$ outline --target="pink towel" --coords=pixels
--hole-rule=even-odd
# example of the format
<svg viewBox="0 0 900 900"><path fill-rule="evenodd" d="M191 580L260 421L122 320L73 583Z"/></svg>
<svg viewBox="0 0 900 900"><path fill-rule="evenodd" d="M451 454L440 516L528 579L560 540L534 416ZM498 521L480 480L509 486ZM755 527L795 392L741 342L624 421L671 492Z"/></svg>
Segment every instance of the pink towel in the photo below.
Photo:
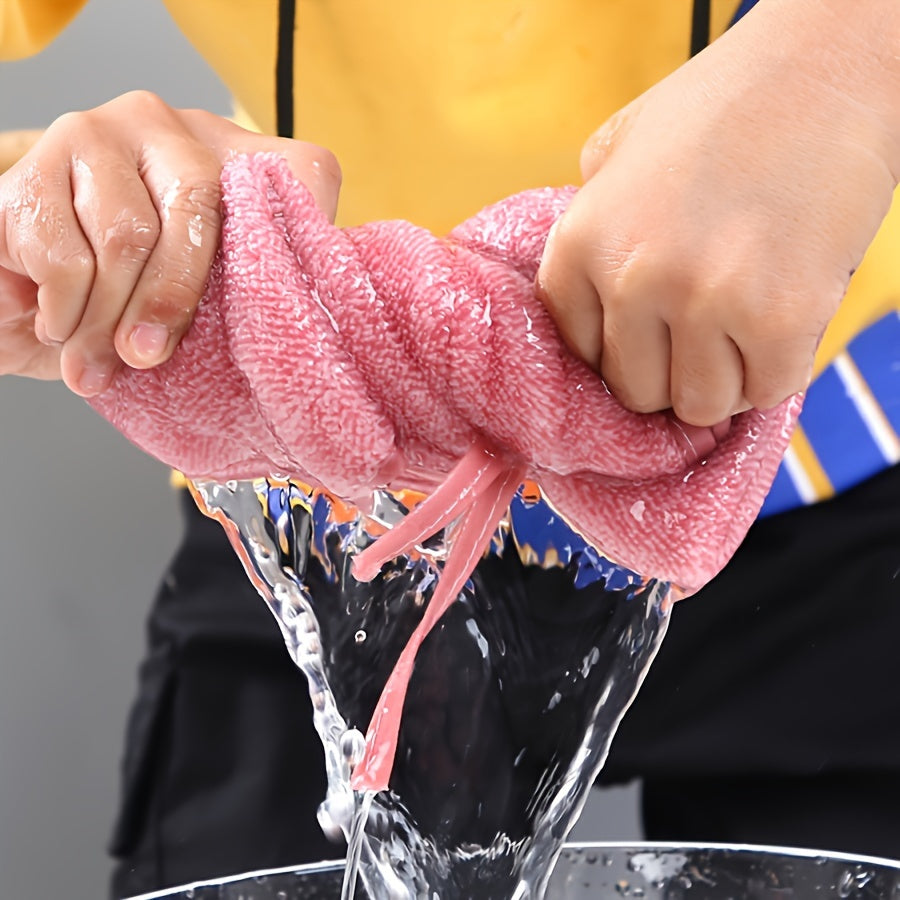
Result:
<svg viewBox="0 0 900 900"><path fill-rule="evenodd" d="M93 404L113 425L150 454L193 477L227 479L290 475L362 506L376 488L410 488L432 493L405 521L356 558L354 575L370 579L382 563L457 518L455 541L427 615L400 661L378 710L399 711L417 646L474 568L518 484L526 477L538 482L548 501L602 554L641 574L667 580L690 594L711 579L731 557L758 512L789 438L801 402L796 397L767 412L750 411L734 417L726 434L686 428L665 414L638 415L622 409L594 373L565 349L545 309L534 297L533 283L548 230L570 201L574 189L542 189L519 194L485 209L443 239L403 221L380 222L343 230L330 225L281 159L265 155L233 159L223 173L225 221L221 248L194 324L169 362L149 371L124 370ZM372 740L355 784L383 788L390 772L391 740Z"/></svg>

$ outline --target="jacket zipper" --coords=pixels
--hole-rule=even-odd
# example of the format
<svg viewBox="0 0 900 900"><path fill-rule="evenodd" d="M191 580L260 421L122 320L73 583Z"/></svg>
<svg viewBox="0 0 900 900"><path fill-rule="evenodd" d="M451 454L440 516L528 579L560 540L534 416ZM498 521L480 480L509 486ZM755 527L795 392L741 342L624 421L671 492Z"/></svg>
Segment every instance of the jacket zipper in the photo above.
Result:
<svg viewBox="0 0 900 900"><path fill-rule="evenodd" d="M278 41L276 63L276 126L278 136L290 138L294 136L294 41L296 10L296 0L279 0L278 13Z"/></svg>

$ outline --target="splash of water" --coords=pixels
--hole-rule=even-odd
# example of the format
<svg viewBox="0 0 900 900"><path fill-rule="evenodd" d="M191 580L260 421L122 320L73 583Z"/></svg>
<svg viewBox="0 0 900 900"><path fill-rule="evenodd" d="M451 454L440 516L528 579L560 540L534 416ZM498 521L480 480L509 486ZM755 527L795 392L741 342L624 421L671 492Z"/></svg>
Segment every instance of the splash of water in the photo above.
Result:
<svg viewBox="0 0 900 900"><path fill-rule="evenodd" d="M358 583L349 573L351 558L408 512L405 496L378 491L367 515L291 481L262 480L195 485L201 504L223 523L251 579L275 616L292 657L308 678L316 728L324 745L328 788L318 815L325 832L341 831L351 842L350 851L368 895L378 900L419 897L540 899L565 838L585 803L616 728L656 652L668 622L669 586L621 569L584 544L539 497L523 488L463 592L422 646L404 708L398 752L389 790L360 802L350 787L350 776L364 749L363 733L391 668L421 617L438 580L446 548L442 533L391 563L371 583ZM356 877L351 875L344 896L351 896Z"/></svg>

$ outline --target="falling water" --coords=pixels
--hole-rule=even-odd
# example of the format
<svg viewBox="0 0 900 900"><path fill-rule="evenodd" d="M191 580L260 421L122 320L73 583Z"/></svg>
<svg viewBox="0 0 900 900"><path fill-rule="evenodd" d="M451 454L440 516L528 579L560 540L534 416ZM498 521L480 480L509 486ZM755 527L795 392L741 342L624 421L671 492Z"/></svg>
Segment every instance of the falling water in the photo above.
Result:
<svg viewBox="0 0 900 900"><path fill-rule="evenodd" d="M540 497L521 489L487 552L461 594L420 649L406 702L390 790L364 799L353 796L349 778L364 749L363 734L393 664L422 615L438 579L445 550L443 534L390 563L372 583L359 583L349 573L350 559L408 512L402 495L377 492L367 516L291 481L260 480L196 485L198 500L226 527L248 573L277 620L292 658L308 678L316 728L324 744L328 786L318 817L326 832L341 831L349 840L366 893L375 900L479 898L502 900L542 897L552 868L606 757L610 740L657 650L668 622L669 585L642 578L609 562L575 535ZM353 895L355 873L345 883L345 898Z"/></svg>

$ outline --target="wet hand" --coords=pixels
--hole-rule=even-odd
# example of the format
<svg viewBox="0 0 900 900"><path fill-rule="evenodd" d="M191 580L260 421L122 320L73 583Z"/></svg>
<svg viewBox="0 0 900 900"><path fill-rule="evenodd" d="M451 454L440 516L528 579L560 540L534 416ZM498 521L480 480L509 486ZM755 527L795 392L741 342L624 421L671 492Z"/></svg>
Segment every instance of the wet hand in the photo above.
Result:
<svg viewBox="0 0 900 900"><path fill-rule="evenodd" d="M900 166L897 46L900 24L896 3L862 2L850 22L841 4L812 0L762 0L758 7L710 47L623 110L593 136L581 155L585 184L550 236L538 278L538 290L570 347L600 372L617 398L631 409L644 412L672 408L684 422L709 426L748 406L766 409L809 384L816 346L889 206Z"/></svg>
<svg viewBox="0 0 900 900"><path fill-rule="evenodd" d="M334 216L340 180L338 165L330 153L311 144L255 134L202 110L174 110L151 94L136 91L88 112L71 113L57 120L25 156L0 177L0 373L61 379L83 397L103 392L121 364L146 369L167 360L189 326L204 289L218 243L221 223L219 178L223 163L235 152L278 152L286 158L295 176L306 184L322 209Z"/></svg>

